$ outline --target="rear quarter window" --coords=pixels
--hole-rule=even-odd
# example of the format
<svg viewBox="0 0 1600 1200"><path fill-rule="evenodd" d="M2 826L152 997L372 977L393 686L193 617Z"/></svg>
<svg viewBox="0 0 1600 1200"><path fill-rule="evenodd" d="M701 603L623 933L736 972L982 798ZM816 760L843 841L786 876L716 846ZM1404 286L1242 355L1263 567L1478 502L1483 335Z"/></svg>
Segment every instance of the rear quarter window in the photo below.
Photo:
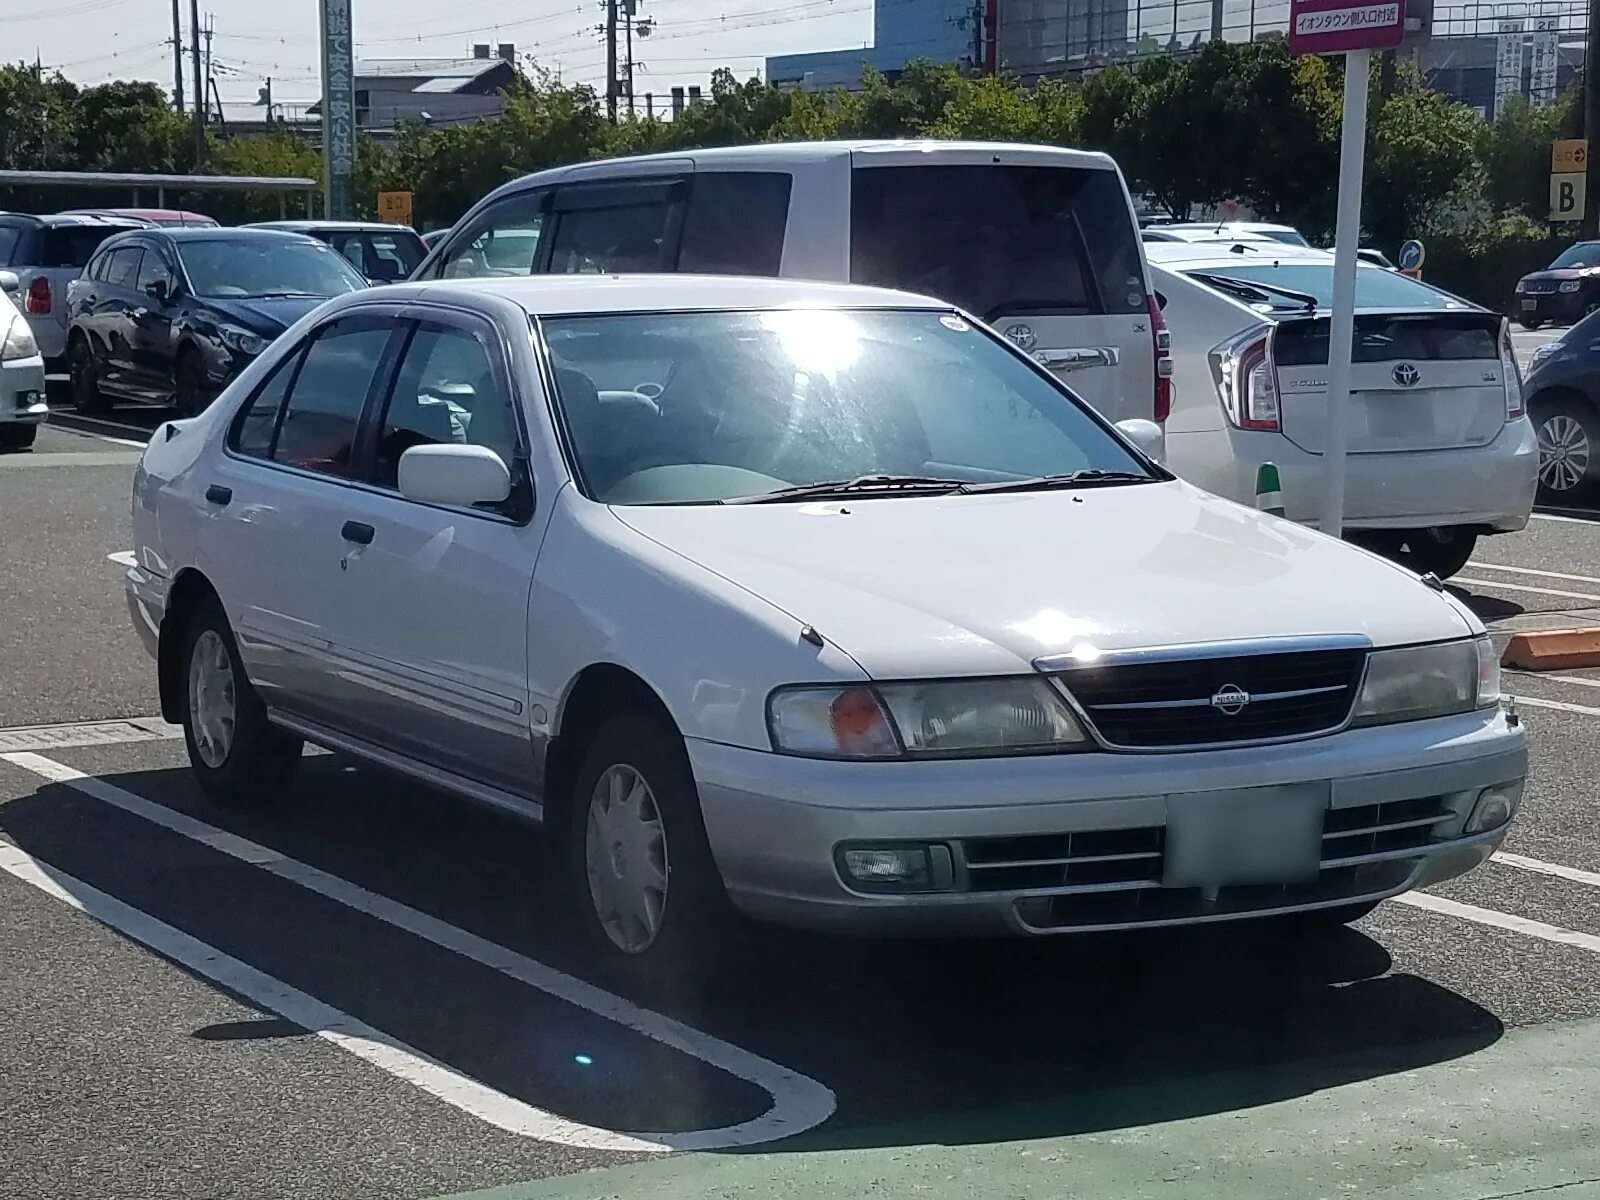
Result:
<svg viewBox="0 0 1600 1200"><path fill-rule="evenodd" d="M789 207L792 175L774 172L699 172L693 178L677 268L681 272L735 275L774 276L779 275Z"/></svg>
<svg viewBox="0 0 1600 1200"><path fill-rule="evenodd" d="M14 262L13 253L20 239L21 231L14 227L6 227L0 226L0 265L9 266Z"/></svg>
<svg viewBox="0 0 1600 1200"><path fill-rule="evenodd" d="M47 228L42 232L40 261L34 265L45 268L82 269L97 249L107 238L126 230L118 227L78 226L56 226Z"/></svg>
<svg viewBox="0 0 1600 1200"><path fill-rule="evenodd" d="M987 320L1029 314L1144 314L1147 297L1136 228L1118 175L1109 169L1045 166L933 165L858 168L852 173L851 281L918 292L948 300Z"/></svg>

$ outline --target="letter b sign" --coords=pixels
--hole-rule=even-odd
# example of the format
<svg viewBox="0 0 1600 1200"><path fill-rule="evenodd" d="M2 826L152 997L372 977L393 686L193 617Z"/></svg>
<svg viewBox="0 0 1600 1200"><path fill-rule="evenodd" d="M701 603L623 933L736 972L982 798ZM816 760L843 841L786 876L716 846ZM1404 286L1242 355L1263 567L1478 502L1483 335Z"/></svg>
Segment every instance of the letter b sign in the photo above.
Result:
<svg viewBox="0 0 1600 1200"><path fill-rule="evenodd" d="M1550 178L1550 220L1559 222L1582 220L1585 209L1585 174L1579 173L1552 174Z"/></svg>

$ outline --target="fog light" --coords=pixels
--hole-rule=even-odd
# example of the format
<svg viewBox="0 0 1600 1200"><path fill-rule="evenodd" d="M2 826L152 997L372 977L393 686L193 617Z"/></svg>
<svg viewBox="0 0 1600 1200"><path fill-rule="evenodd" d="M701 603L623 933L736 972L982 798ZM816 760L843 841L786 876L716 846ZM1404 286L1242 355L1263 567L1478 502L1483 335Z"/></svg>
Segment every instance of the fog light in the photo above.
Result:
<svg viewBox="0 0 1600 1200"><path fill-rule="evenodd" d="M865 890L910 892L939 890L950 887L952 876L950 852L947 847L940 845L896 845L892 846L861 846L842 849L839 854L839 864L848 881Z"/></svg>
<svg viewBox="0 0 1600 1200"><path fill-rule="evenodd" d="M1464 827L1464 834L1472 834L1493 830L1506 824L1514 814L1519 803L1523 788L1523 780L1493 786L1483 789Z"/></svg>

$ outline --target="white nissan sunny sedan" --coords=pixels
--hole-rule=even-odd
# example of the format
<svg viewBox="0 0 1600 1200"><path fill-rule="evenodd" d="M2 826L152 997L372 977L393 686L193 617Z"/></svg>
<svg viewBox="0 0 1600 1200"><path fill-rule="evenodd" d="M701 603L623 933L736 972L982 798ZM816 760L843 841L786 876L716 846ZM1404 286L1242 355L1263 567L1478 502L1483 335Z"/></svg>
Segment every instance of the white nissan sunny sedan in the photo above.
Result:
<svg viewBox="0 0 1600 1200"><path fill-rule="evenodd" d="M726 914L858 932L1040 934L1292 914L1343 922L1389 896L1465 872L1490 856L1519 804L1527 762L1524 730L1501 702L1496 656L1480 622L1432 579L1179 482L1136 447L1160 441L1147 423L1119 432L996 334L943 303L889 291L778 280L583 276L400 285L335 299L290 329L201 416L158 429L135 476L132 620L157 660L163 714L184 725L193 770L218 804L272 803L285 795L306 740L543 822L554 831L583 928L605 955L635 969L691 962Z"/></svg>

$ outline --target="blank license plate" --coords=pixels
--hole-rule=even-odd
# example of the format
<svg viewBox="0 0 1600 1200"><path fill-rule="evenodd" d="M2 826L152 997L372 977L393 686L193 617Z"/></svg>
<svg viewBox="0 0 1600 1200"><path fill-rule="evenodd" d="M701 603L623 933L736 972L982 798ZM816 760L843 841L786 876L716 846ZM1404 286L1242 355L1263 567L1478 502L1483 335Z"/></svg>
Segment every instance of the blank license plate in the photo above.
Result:
<svg viewBox="0 0 1600 1200"><path fill-rule="evenodd" d="M1521 306L1523 310L1528 311L1534 310L1537 306L1537 300L1533 298L1523 298L1521 301Z"/></svg>
<svg viewBox="0 0 1600 1200"><path fill-rule="evenodd" d="M1318 877L1323 823L1330 790L1326 782L1169 795L1163 883L1175 887L1212 887L1242 884L1306 882Z"/></svg>

